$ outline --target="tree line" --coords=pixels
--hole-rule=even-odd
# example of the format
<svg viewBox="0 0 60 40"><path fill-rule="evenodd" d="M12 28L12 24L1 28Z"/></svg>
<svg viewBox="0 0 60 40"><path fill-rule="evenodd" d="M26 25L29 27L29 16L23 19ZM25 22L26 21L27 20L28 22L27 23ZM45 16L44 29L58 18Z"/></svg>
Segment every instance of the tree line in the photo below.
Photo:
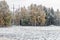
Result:
<svg viewBox="0 0 60 40"><path fill-rule="evenodd" d="M56 10L55 12L53 8L48 8L44 6L40 5L32 4L31 5L26 8L27 7L21 7L19 11L19 9L16 10L15 18L16 16L15 21L16 26L17 25L30 26L46 26L53 25L60 26L60 12L57 8L57 12Z"/></svg>
<svg viewBox="0 0 60 40"><path fill-rule="evenodd" d="M15 11L13 16L13 12L11 12L11 9L10 11L8 4L4 1L0 1L0 26L8 26L15 25L28 26L46 26L53 25L60 26L60 12L58 8L57 11L53 11L55 10L52 8L48 8L44 6L40 5L32 4L26 8L27 7L21 7L15 10L17 11ZM14 20L14 25L13 23Z"/></svg>

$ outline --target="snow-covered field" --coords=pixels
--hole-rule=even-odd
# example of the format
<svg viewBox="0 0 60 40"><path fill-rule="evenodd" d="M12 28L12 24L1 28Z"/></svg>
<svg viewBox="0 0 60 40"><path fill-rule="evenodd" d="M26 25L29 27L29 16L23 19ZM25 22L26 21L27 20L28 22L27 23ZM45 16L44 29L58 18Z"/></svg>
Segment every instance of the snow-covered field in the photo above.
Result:
<svg viewBox="0 0 60 40"><path fill-rule="evenodd" d="M14 27L1 28L0 29L0 40L60 40L60 27L56 26L58 27L55 26L51 26L43 27L38 27L34 26L36 27L28 26L12 26Z"/></svg>

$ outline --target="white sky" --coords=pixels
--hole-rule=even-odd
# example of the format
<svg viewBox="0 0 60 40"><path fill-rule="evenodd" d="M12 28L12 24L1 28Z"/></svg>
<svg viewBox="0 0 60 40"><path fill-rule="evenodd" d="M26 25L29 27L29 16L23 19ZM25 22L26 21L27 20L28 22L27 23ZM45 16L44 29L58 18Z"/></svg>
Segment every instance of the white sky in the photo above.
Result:
<svg viewBox="0 0 60 40"><path fill-rule="evenodd" d="M26 7L33 3L34 4L38 4L36 5L42 4L44 6L49 7L47 8L52 7L53 7L55 11L56 10L59 9L60 11L60 0L6 0L11 10L12 8L13 2L16 9L19 7L20 4L20 7L26 6Z"/></svg>

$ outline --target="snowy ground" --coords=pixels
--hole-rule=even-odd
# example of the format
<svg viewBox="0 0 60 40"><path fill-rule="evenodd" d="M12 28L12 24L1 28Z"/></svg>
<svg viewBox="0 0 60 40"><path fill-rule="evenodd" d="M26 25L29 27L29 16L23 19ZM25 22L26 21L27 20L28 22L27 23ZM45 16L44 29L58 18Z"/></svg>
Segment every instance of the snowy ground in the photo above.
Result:
<svg viewBox="0 0 60 40"><path fill-rule="evenodd" d="M1 28L0 29L0 40L60 40L60 28L55 26L51 26L43 27L35 27L27 26L29 27L25 26L21 27L23 26L12 26L14 27Z"/></svg>

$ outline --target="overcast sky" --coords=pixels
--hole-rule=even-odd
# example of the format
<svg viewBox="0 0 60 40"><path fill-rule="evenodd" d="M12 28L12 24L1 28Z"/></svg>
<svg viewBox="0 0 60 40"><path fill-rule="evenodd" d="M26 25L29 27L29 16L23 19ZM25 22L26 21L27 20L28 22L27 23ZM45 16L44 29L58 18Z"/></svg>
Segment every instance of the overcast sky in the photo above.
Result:
<svg viewBox="0 0 60 40"><path fill-rule="evenodd" d="M12 8L13 2L16 9L19 7L20 4L20 7L26 6L26 7L33 3L34 4L38 4L36 5L42 4L44 6L49 7L47 8L52 7L53 7L55 11L56 10L59 9L60 11L60 0L6 0L11 10Z"/></svg>

